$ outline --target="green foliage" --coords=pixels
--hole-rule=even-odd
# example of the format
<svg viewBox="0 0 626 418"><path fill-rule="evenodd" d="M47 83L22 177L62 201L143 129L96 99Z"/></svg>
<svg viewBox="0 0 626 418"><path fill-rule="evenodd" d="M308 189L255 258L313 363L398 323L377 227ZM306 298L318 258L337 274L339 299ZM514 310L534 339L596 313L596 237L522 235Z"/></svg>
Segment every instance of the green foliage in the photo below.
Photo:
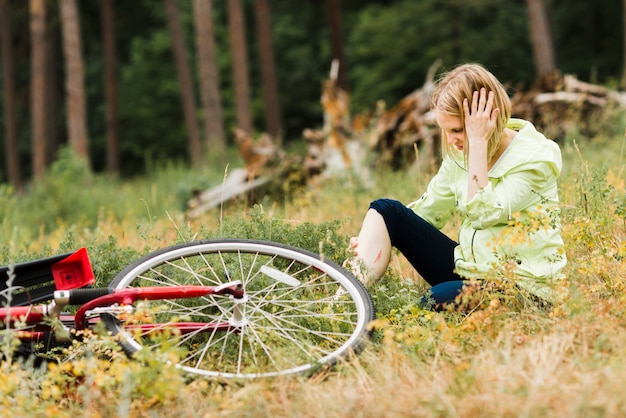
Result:
<svg viewBox="0 0 626 418"><path fill-rule="evenodd" d="M117 239L110 235L107 240L103 242L94 242L89 244L87 248L92 262L92 267L96 280L96 286L105 287L109 284L116 274L140 256L140 252L136 249L120 246Z"/></svg>
<svg viewBox="0 0 626 418"><path fill-rule="evenodd" d="M423 85L427 71L437 60L441 60L446 69L464 62L480 62L488 67L499 77L519 83L529 83L533 78L533 66L528 36L525 7L523 3L503 3L499 1L487 0L470 2L430 0L417 2L408 0L395 2L390 5L375 4L365 8L358 13L358 19L350 33L347 49L351 80L353 84L352 99L357 110L372 108L376 100L383 100L391 107L409 93Z"/></svg>
<svg viewBox="0 0 626 418"><path fill-rule="evenodd" d="M0 243L7 246L20 247L33 243L53 231L64 231L58 239L65 239L67 232L73 230L78 240L90 240L101 232L98 224L114 222L122 223L127 219L133 219L142 224L141 228L148 229L150 225L167 217L167 212L184 210L193 190L201 190L219 181L223 162L213 162L205 169L190 171L186 166L172 162L149 165L150 178L137 178L133 184L101 174L93 174L83 159L74 155L69 149L64 149L47 174L20 197L7 185L0 186L0 214L2 218L0 225ZM128 232L121 229L103 235L117 234L121 236Z"/></svg>
<svg viewBox="0 0 626 418"><path fill-rule="evenodd" d="M550 10L551 22L553 26L553 37L555 45L560 47L555 48L556 60L567 72L575 74L582 79L594 82L607 82L602 80L620 79L619 74L613 73L615 69L622 68L622 59L621 54L594 54L598 50L612 50L621 46L623 40L616 32L617 28L622 27L623 8L618 0L599 2L575 2L559 5L551 1ZM584 20L575 16L585 16Z"/></svg>
<svg viewBox="0 0 626 418"><path fill-rule="evenodd" d="M626 257L626 240L624 236L625 219L623 210L625 197L623 174L624 145L626 137L622 136L620 141L613 138L598 140L595 145L581 144L581 148L575 143L577 163L575 163L566 186L569 190L573 200L565 204L562 218L566 241L571 244L568 254L568 269L579 278L571 284L573 293L579 297L572 298L571 309L575 312L579 311L583 301L591 295L609 298L615 297L621 299L626 288L624 265L623 261ZM594 165L590 165L589 154L596 149L602 157ZM606 150L614 150L604 155Z"/></svg>
<svg viewBox="0 0 626 418"><path fill-rule="evenodd" d="M130 61L121 74L120 87L120 125L126 128L121 130L121 151L129 160L128 169L138 169L148 159L164 160L173 156L186 157L187 143L179 89L175 71L171 49L171 41L165 27L161 30L154 32L149 39L134 39L132 43ZM156 62L160 63L157 67Z"/></svg>
<svg viewBox="0 0 626 418"><path fill-rule="evenodd" d="M348 239L339 233L339 228L343 225L340 220L335 219L316 224L309 222L305 222L293 224L284 220L268 218L262 205L254 205L248 213L249 220L233 219L225 219L220 226L219 230L205 232L208 238L230 237L265 240L282 243L305 249L339 262L346 258L346 251L348 247Z"/></svg>
<svg viewBox="0 0 626 418"><path fill-rule="evenodd" d="M321 87L323 80L327 79L330 68L329 31L325 17L326 11L323 2L300 1L294 9L295 3L285 2L272 2L272 31L283 121L286 139L301 138L302 128L320 126L323 122L322 108L320 104Z"/></svg>
<svg viewBox="0 0 626 418"><path fill-rule="evenodd" d="M358 112L372 110L379 99L390 106L422 84L428 67L439 58L446 69L466 61L482 62L512 88L528 86L535 78L528 32L526 5L523 1L504 2L497 0L379 0L341 2L345 57L353 109ZM122 158L122 175L145 174L147 166L164 160L188 162L187 137L163 2L116 2L115 31L117 54L118 108ZM321 82L327 78L331 59L330 33L325 3L320 1L278 2L271 2L271 25L285 141L300 141L303 128L317 128L324 122L320 104ZM548 2L558 68L565 73L574 73L582 80L615 85L621 77L622 39L621 4L616 0L605 2ZM79 7L84 59L90 151L93 169L98 172L104 170L106 153L101 10L98 2L80 2ZM26 50L29 42L28 2L13 2L11 8L15 63L16 110L21 164L24 177L30 176L29 79L31 68ZM212 2L222 104L227 132L235 125L235 106L226 2ZM263 131L262 75L259 68L253 2L244 0L254 130ZM58 46L51 49L57 58L50 69L58 100L50 109L50 138L56 143L66 143L65 112L60 88L64 75L62 51ZM177 2L195 85L197 88L196 59L191 2ZM55 40L59 38L60 26L57 3L48 2L49 29ZM0 119L0 128L4 132L5 119ZM6 182L6 172L0 178Z"/></svg>
<svg viewBox="0 0 626 418"><path fill-rule="evenodd" d="M93 201L89 196L89 192L94 186L94 178L85 160L75 155L68 147L59 151L59 157L44 176L35 183L27 201L18 202L18 216L27 216L33 224L37 225L45 231L50 231L58 227L58 222L73 219L81 223L90 212L84 209Z"/></svg>
<svg viewBox="0 0 626 418"><path fill-rule="evenodd" d="M421 283L415 283L409 279L403 279L397 276L397 272L390 271L380 282L370 288L369 291L379 311L384 313L388 312L394 314L400 311L407 311L426 308L422 301L422 297L427 293L427 288Z"/></svg>

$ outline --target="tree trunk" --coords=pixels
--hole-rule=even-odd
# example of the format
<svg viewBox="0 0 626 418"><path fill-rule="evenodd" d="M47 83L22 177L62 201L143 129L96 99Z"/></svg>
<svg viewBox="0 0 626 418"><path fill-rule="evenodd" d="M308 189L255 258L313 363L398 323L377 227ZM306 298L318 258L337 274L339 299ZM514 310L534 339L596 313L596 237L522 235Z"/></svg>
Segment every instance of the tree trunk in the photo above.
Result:
<svg viewBox="0 0 626 418"><path fill-rule="evenodd" d="M44 175L46 167L46 102L45 98L46 74L46 54L45 49L46 43L45 39L46 33L46 15L45 0L30 0L30 7L31 58L31 107L32 129L32 155L33 175L36 179Z"/></svg>
<svg viewBox="0 0 626 418"><path fill-rule="evenodd" d="M241 0L228 0L228 22L230 38L230 44L232 59L233 80L235 93L236 119L237 127L247 133L252 133L252 122L250 106L250 88L249 83L246 41L243 10Z"/></svg>
<svg viewBox="0 0 626 418"><path fill-rule="evenodd" d="M0 0L0 35L1 43L3 84L5 117L5 142L7 178L10 183L19 193L22 189L20 173L19 155L17 143L17 134L15 108L16 104L15 96L14 73L11 21L8 0Z"/></svg>
<svg viewBox="0 0 626 418"><path fill-rule="evenodd" d="M115 34L115 24L114 20L115 12L113 0L102 0L101 6L102 18L102 32L104 55L104 84L106 108L105 122L106 130L106 168L109 174L115 174L119 172L120 168L120 159L117 108L116 79L116 57Z"/></svg>
<svg viewBox="0 0 626 418"><path fill-rule="evenodd" d="M346 77L346 62L343 47L342 21L340 0L326 0L327 11L329 21L331 41L331 48L332 60L336 60L339 64L337 79L337 83L338 87L345 91L348 91L348 85Z"/></svg>
<svg viewBox="0 0 626 418"><path fill-rule="evenodd" d="M536 70L537 78L542 82L548 82L553 76L556 71L554 48L548 14L543 0L526 0L528 12L530 33Z"/></svg>
<svg viewBox="0 0 626 418"><path fill-rule="evenodd" d="M622 72L623 70L622 81L621 86L623 90L626 90L626 0L623 0L622 21L623 22L622 26L623 38L622 36L623 50L623 67Z"/></svg>
<svg viewBox="0 0 626 418"><path fill-rule="evenodd" d="M271 29L271 17L270 8L268 0L254 0L258 43L259 50L265 112L265 118L266 130L271 136L275 138L279 137L281 130L281 115L273 47Z"/></svg>
<svg viewBox="0 0 626 418"><path fill-rule="evenodd" d="M66 133L59 131L58 121L63 118L64 94L62 76L56 69L57 64L62 53L62 49L60 32L48 26L46 30L45 55L45 85L46 131L46 155L45 160L48 162L56 160L56 152L59 148L61 142L60 137Z"/></svg>
<svg viewBox="0 0 626 418"><path fill-rule="evenodd" d="M198 71L200 80L206 140L209 152L213 152L219 155L224 155L226 145L219 85L219 75L216 54L211 0L193 0L197 53L198 57Z"/></svg>
<svg viewBox="0 0 626 418"><path fill-rule="evenodd" d="M76 0L60 0L60 6L64 52L66 66L67 120L69 143L77 155L89 161L88 141L84 76L84 69L81 40L79 26L79 20Z"/></svg>
<svg viewBox="0 0 626 418"><path fill-rule="evenodd" d="M188 136L190 157L192 165L197 166L202 162L202 150L198 125L196 117L196 107L191 78L191 74L189 65L177 8L175 0L165 0L167 12L169 30L171 34L176 67L180 86L182 103L187 132Z"/></svg>

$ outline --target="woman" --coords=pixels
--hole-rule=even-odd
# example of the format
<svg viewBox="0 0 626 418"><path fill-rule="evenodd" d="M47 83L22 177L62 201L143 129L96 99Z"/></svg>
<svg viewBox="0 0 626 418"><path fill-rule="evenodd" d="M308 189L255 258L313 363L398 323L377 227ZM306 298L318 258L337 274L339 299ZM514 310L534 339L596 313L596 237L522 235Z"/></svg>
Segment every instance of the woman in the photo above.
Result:
<svg viewBox="0 0 626 418"><path fill-rule="evenodd" d="M443 162L421 198L406 206L395 200L381 199L372 202L363 222L359 235L350 240L358 262L351 263L356 276L367 284L372 284L384 274L389 264L392 246L397 248L432 287L428 294L438 310L453 304L464 288L471 284L480 288L490 287L489 283L513 279L518 286L548 302L552 301L552 289L567 261L559 231L557 181L562 164L560 151L556 143L545 138L530 122L511 118L511 102L504 88L494 75L479 64L464 64L447 73L438 83L432 96L431 106L442 133ZM456 210L462 219L457 242L444 235L440 230Z"/></svg>

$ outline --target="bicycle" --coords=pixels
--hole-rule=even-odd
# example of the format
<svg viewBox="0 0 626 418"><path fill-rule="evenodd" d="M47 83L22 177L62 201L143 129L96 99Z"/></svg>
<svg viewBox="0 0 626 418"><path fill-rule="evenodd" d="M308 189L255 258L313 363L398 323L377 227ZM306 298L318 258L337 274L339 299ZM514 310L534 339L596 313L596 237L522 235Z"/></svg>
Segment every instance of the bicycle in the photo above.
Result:
<svg viewBox="0 0 626 418"><path fill-rule="evenodd" d="M68 336L100 324L117 340L126 354L131 358L140 350L158 350L164 342L179 348L183 353L176 367L193 374L214 377L245 379L307 373L313 374L321 368L330 367L351 353L358 353L369 336L368 323L376 317L371 297L359 280L341 266L314 253L292 246L266 241L242 239L223 239L198 241L171 246L148 254L129 264L112 279L108 287L93 287L95 280L87 250L82 248L74 252L0 268L0 293L0 319L17 337L35 350L45 351L67 343ZM73 315L63 311L70 306L75 306Z"/></svg>

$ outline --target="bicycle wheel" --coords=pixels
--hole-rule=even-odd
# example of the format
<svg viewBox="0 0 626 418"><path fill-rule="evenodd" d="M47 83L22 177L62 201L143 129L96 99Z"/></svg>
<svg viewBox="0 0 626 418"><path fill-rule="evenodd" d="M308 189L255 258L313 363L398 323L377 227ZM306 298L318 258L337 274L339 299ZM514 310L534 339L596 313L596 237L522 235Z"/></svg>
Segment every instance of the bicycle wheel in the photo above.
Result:
<svg viewBox="0 0 626 418"><path fill-rule="evenodd" d="M191 242L163 249L147 255L128 266L113 279L110 286L116 289L147 286L203 285L212 286L240 280L245 291L245 297L239 301L227 296L213 295L188 299L146 301L140 313L127 320L103 314L103 320L112 334L119 336L121 345L129 355L143 349L158 350L162 344L182 350L178 367L195 374L233 378L251 378L277 376L295 373L311 373L326 365L331 365L351 352L357 352L369 335L368 324L375 316L372 300L360 281L340 266L309 251L272 242L240 239L226 239ZM153 325L172 323L184 321L202 325L191 333ZM225 330L216 325L225 323L235 324Z"/></svg>

